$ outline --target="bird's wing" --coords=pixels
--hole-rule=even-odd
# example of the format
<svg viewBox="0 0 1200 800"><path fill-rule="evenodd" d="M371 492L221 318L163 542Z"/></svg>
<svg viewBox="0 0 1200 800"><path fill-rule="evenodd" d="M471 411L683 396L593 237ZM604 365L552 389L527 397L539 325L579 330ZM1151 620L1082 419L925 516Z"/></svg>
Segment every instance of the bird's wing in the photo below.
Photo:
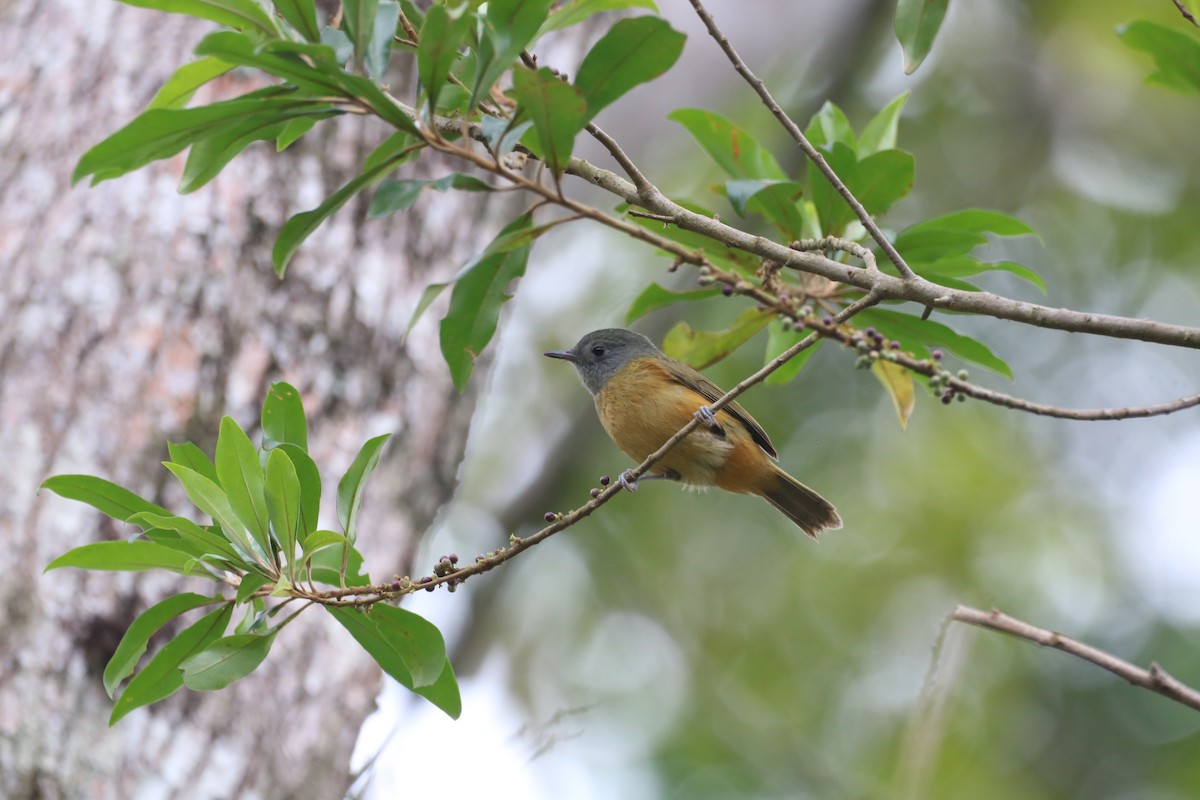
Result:
<svg viewBox="0 0 1200 800"><path fill-rule="evenodd" d="M725 392L691 367L680 362L668 361L666 367L669 374L677 382L695 391L711 402L718 400ZM735 402L731 402L723 408L743 425L757 444L773 458L778 458L777 453L765 431L744 408Z"/></svg>

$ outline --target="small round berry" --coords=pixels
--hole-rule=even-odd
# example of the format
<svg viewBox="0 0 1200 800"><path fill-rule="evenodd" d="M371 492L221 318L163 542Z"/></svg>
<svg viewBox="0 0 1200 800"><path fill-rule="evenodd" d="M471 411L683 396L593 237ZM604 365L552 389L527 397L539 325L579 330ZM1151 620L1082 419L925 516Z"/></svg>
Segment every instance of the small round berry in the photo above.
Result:
<svg viewBox="0 0 1200 800"><path fill-rule="evenodd" d="M900 343L897 341L892 341L888 344L891 350L900 350Z"/></svg>
<svg viewBox="0 0 1200 800"><path fill-rule="evenodd" d="M964 369L957 372L957 379L964 381L968 380L969 376L969 372Z"/></svg>
<svg viewBox="0 0 1200 800"><path fill-rule="evenodd" d="M931 353L932 358L936 361L942 360L943 356L943 352L939 349L934 349Z"/></svg>
<svg viewBox="0 0 1200 800"><path fill-rule="evenodd" d="M459 560L458 554L452 553L447 556L449 561L453 564L457 564Z"/></svg>
<svg viewBox="0 0 1200 800"><path fill-rule="evenodd" d="M546 522L553 522L555 519L555 513L549 511L544 514L544 518Z"/></svg>
<svg viewBox="0 0 1200 800"><path fill-rule="evenodd" d="M728 285L724 285L721 290L723 295L726 297L732 296L733 292L733 288Z"/></svg>
<svg viewBox="0 0 1200 800"><path fill-rule="evenodd" d="M877 330L873 327L868 327L865 331L865 335L868 337L873 338L877 335Z"/></svg>
<svg viewBox="0 0 1200 800"><path fill-rule="evenodd" d="M598 497L600 493L599 489L593 487L590 491L590 496L594 499Z"/></svg>
<svg viewBox="0 0 1200 800"><path fill-rule="evenodd" d="M943 404L948 405L952 402L953 398L953 393L947 392L942 396L941 401Z"/></svg>
<svg viewBox="0 0 1200 800"><path fill-rule="evenodd" d="M822 318L822 323L827 326L831 326L833 323L833 318L827 315Z"/></svg>
<svg viewBox="0 0 1200 800"><path fill-rule="evenodd" d="M610 482L610 477L607 475L602 475L600 478L600 482L602 486L607 486Z"/></svg>
<svg viewBox="0 0 1200 800"><path fill-rule="evenodd" d="M392 591L399 591L401 588L401 583L398 579L389 584Z"/></svg>

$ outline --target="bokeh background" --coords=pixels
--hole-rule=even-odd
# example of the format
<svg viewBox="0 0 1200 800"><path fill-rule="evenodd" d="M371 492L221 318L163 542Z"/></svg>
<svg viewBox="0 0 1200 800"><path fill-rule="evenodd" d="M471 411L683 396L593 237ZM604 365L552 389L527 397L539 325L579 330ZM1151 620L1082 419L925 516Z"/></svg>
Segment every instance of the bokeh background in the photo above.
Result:
<svg viewBox="0 0 1200 800"><path fill-rule="evenodd" d="M812 544L763 502L653 483L457 593L417 597L412 607L445 625L463 681L465 713L455 724L391 691L360 737L355 763L374 766L358 788L373 798L413 789L549 798L1188 798L1200 795L1200 716L1060 653L946 621L956 603L991 607L1096 644L1139 664L1156 661L1187 683L1200 684L1200 527L1194 507L1200 484L1200 429L1195 411L1158 419L1103 424L1049 420L973 403L944 406L924 396L904 432L877 382L845 353L826 347L787 388L756 387L743 400L780 447L781 464L836 502L847 527ZM960 208L996 208L1031 223L1042 238L996 243L994 255L1027 263L1046 278L1048 293L1002 275L983 279L986 288L1036 302L1195 325L1200 319L1200 100L1144 84L1154 65L1120 43L1116 27L1139 17L1185 28L1170 2L956 2L928 62L907 78L890 27L892 3L709 3L740 52L801 122L831 98L860 126L899 92L911 91L898 142L917 157L916 188L884 221L889 229ZM667 274L668 261L605 232L572 228L540 240L500 339L497 368L474 421L458 496L444 511L424 555L473 554L538 525L543 512L578 506L603 472L614 476L629 463L604 435L572 370L539 355L594 328L621 324L629 302L651 281L685 289L691 276ZM800 170L800 155L732 73L683 0L663 0L660 10L690 37L679 65L599 118L670 195L718 205L716 168L664 115L682 105L723 111ZM1078 408L1156 403L1197 391L1198 354L964 317L941 320L988 343L1014 367L1014 383L974 368L973 378L1023 397ZM658 312L637 326L657 338L683 313L693 327L723 328L744 304L720 298ZM765 333L708 374L729 386L761 365Z"/></svg>

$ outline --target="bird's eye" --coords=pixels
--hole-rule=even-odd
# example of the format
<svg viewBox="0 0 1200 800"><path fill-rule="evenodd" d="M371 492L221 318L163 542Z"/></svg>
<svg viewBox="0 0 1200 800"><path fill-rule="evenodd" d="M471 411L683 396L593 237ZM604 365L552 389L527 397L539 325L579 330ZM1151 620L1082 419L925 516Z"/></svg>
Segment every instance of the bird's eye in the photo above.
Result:
<svg viewBox="0 0 1200 800"><path fill-rule="evenodd" d="M591 351L594 356L598 357L602 357L606 353L606 349L602 346L594 346Z"/></svg>

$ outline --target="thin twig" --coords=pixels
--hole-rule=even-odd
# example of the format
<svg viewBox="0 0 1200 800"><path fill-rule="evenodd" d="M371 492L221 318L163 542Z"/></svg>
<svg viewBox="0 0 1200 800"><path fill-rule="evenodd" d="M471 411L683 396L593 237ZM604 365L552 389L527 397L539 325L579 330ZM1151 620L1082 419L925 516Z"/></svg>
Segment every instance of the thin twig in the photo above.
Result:
<svg viewBox="0 0 1200 800"><path fill-rule="evenodd" d="M614 139L593 123L588 123L586 130L605 147L633 182L639 194L644 194L655 190L654 186L645 176Z"/></svg>
<svg viewBox="0 0 1200 800"><path fill-rule="evenodd" d="M1183 17L1194 25L1200 27L1200 22L1198 22L1196 18L1187 8L1181 0L1173 0L1175 7L1179 10Z"/></svg>
<svg viewBox="0 0 1200 800"><path fill-rule="evenodd" d="M1109 671L1133 685L1149 690L1200 712L1200 692L1176 679L1152 661L1149 669L1144 669L1100 649L1063 635L1016 619L997 610L985 611L959 604L952 616L957 621L1006 633L1040 645L1051 647L1076 656Z"/></svg>
<svg viewBox="0 0 1200 800"><path fill-rule="evenodd" d="M909 280L919 280L915 274L865 209L816 148L812 145L799 127L787 114L769 92L764 82L755 75L733 47L700 0L690 0L691 4L709 32L737 71L758 95L767 108L850 207L864 227L896 267L902 278Z"/></svg>

